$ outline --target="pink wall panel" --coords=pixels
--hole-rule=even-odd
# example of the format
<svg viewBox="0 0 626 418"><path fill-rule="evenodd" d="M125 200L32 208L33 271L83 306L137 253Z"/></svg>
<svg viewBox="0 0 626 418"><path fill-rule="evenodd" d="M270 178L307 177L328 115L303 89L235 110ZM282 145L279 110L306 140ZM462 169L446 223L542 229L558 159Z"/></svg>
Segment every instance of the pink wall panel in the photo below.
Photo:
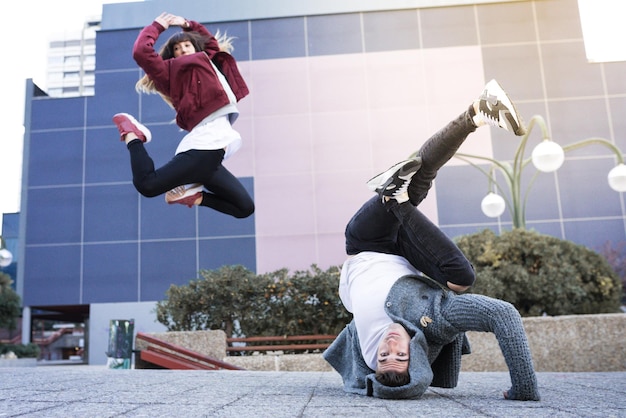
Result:
<svg viewBox="0 0 626 418"><path fill-rule="evenodd" d="M272 116L290 114L308 113L310 109L310 90L306 58L294 58L290 59L262 60L252 62L248 79L250 84L252 105L255 117L264 116Z"/></svg>
<svg viewBox="0 0 626 418"><path fill-rule="evenodd" d="M277 176L255 177L256 229L256 236L287 236L297 234L315 234L315 210L314 206L315 200L312 177L310 173Z"/></svg>
<svg viewBox="0 0 626 418"><path fill-rule="evenodd" d="M365 110L368 106L368 100L367 89L363 88L367 84L365 59L363 54L350 54L346 55L338 55L314 57L307 59L309 71L311 99L311 111L324 113L329 112L342 111Z"/></svg>
<svg viewBox="0 0 626 418"><path fill-rule="evenodd" d="M371 148L371 131L369 125L369 112L362 110L322 113L312 113L311 118L311 125L313 140L313 159L315 170L321 172L333 171L360 170L370 167L372 159Z"/></svg>
<svg viewBox="0 0 626 418"><path fill-rule="evenodd" d="M419 106L426 103L424 84L424 64L421 50L396 51L372 53L366 54L367 72L367 90L372 109L388 109Z"/></svg>
<svg viewBox="0 0 626 418"><path fill-rule="evenodd" d="M318 260L324 260L324 265L318 264L318 267L325 269L331 266L341 266L345 260L345 242L343 230L341 233L327 234L319 234L317 238L318 250Z"/></svg>
<svg viewBox="0 0 626 418"><path fill-rule="evenodd" d="M233 126L240 134L242 138L242 146L237 152L224 162L224 164L236 177L252 177L255 171L254 168L256 163L254 159L255 142L252 123L254 122L249 113L241 113L239 117Z"/></svg>
<svg viewBox="0 0 626 418"><path fill-rule="evenodd" d="M479 46L466 46L462 47L436 48L423 50L425 85L427 97L428 105L458 104L463 107L474 99L481 91L485 83L481 49Z"/></svg>
<svg viewBox="0 0 626 418"><path fill-rule="evenodd" d="M257 248L257 273L263 273L275 271L283 268L287 268L291 271L302 270L306 270L318 259L316 240L313 236L307 234L305 235L258 236L256 244Z"/></svg>
<svg viewBox="0 0 626 418"><path fill-rule="evenodd" d="M386 169L397 162L407 158L421 146L429 136L428 126L425 122L427 111L425 106L417 107L411 107L378 109L371 112L372 117L371 128L372 133L373 175Z"/></svg>
<svg viewBox="0 0 626 418"><path fill-rule="evenodd" d="M255 175L261 177L271 175L289 176L293 173L310 173L312 169L312 141L310 121L310 116L304 112L299 114L287 114L279 116L258 117L254 119L255 158L256 162Z"/></svg>
<svg viewBox="0 0 626 418"><path fill-rule="evenodd" d="M237 174L255 176L257 271L261 273L286 267L292 270L308 269L313 263L322 268L341 264L345 258L343 236L346 223L363 202L373 195L365 185L367 180L418 149L429 136L466 109L481 91L484 84L481 53L479 47L460 47L312 57L247 62L243 69L251 87L251 95L242 106L241 132L246 136L242 150L227 163ZM477 131L463 148L467 152L491 155L490 129ZM419 209L437 223L436 185Z"/></svg>
<svg viewBox="0 0 626 418"><path fill-rule="evenodd" d="M316 222L316 229L318 233L326 233L343 232L348 221L360 206L364 202L373 195L366 186L366 181L370 178L363 170L340 173L317 173L314 178L315 186L316 204L315 208Z"/></svg>
<svg viewBox="0 0 626 418"><path fill-rule="evenodd" d="M252 84L253 82L251 74L252 61L237 61L238 67L241 74L243 76L250 91L249 95L238 103L238 107L241 115L248 115L252 114L253 110L252 103L252 97L255 93L254 88Z"/></svg>

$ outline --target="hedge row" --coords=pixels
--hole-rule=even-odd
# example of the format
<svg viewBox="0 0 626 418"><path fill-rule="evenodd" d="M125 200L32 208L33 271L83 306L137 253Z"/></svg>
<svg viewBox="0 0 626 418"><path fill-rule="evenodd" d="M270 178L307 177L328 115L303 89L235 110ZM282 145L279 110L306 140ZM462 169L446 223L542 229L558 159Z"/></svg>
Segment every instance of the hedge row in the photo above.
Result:
<svg viewBox="0 0 626 418"><path fill-rule="evenodd" d="M336 334L351 320L351 314L346 311L337 295L340 267L332 267L324 271L313 265L309 271L298 271L292 274L286 269L266 274L256 275L242 266L226 266L214 271L204 270L200 272L201 277L181 286L171 286L166 293L166 299L157 304L157 319L171 331L223 329L229 336L250 336ZM498 235L489 230L461 237L456 242L476 268L477 280L471 291L508 301L518 308L522 316L586 314L619 312L622 293L622 283L615 271L603 256L583 246L528 230L517 229Z"/></svg>

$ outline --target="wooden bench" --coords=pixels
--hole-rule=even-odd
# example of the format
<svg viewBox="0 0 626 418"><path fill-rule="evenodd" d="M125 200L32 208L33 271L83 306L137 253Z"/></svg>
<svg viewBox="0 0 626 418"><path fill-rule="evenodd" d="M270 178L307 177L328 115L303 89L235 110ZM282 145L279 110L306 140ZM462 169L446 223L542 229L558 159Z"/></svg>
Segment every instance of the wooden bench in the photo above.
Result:
<svg viewBox="0 0 626 418"><path fill-rule="evenodd" d="M336 335L319 334L317 335L280 336L235 337L227 338L227 355L237 355L237 353L252 352L261 352L282 351L290 353L300 353L308 351L322 351L328 347L336 337Z"/></svg>

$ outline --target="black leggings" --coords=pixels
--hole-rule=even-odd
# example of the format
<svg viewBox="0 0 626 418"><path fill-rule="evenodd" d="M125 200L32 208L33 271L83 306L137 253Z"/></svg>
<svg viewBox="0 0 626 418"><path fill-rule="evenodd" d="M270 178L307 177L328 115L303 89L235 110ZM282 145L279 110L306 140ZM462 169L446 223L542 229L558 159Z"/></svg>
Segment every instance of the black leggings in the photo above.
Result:
<svg viewBox="0 0 626 418"><path fill-rule="evenodd" d="M245 218L253 214L255 209L253 200L239 180L222 165L225 150L191 150L178 154L167 163L159 169L155 169L153 160L148 154L141 140L133 140L127 146L130 153L131 166L133 177L133 183L138 192L146 197L153 197L161 195L178 186L188 184L201 183L208 192L204 191L201 206L205 206L237 218Z"/></svg>

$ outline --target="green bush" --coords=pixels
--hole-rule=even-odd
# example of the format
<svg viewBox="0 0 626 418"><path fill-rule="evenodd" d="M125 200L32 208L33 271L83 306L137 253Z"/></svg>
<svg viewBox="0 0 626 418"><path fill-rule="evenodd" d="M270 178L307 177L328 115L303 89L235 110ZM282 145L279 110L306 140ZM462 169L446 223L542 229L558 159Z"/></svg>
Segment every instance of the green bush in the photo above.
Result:
<svg viewBox="0 0 626 418"><path fill-rule="evenodd" d="M12 351L19 358L38 358L40 354L40 348L37 344L33 343L29 343L27 344L0 344L0 355L6 354Z"/></svg>
<svg viewBox="0 0 626 418"><path fill-rule="evenodd" d="M345 310L338 296L339 268L334 266L324 271L313 265L310 271L298 271L292 274L286 269L257 276L243 266L225 266L217 270L202 270L199 278L181 286L172 285L166 292L166 299L157 303L156 312L157 320L171 331L211 330L222 329L230 336L250 336L336 334L350 321L351 315Z"/></svg>
<svg viewBox="0 0 626 418"><path fill-rule="evenodd" d="M17 319L21 313L21 301L19 295L11 288L12 280L9 275L0 272L0 328L14 330L17 326Z"/></svg>
<svg viewBox="0 0 626 418"><path fill-rule="evenodd" d="M249 321L242 321L242 329L246 330L247 335L257 335L261 336L274 335L338 334L351 319L351 315L345 309L338 296L338 288L340 271L338 267L332 267L324 272L314 265L307 271L297 271L290 275L286 268L272 273L261 275L260 278L265 290L259 303L266 308L262 321L251 317Z"/></svg>
<svg viewBox="0 0 626 418"><path fill-rule="evenodd" d="M217 270L201 270L199 278L180 286L173 285L166 291L166 299L157 303L156 312L157 320L170 331L224 330L228 336L263 336L288 335L338 334L351 319L338 297L340 267L332 267L324 271L313 265L310 270L290 273L286 268L271 273L256 275L242 266L225 266ZM476 268L477 280L471 291L509 301L525 316L584 314L619 312L622 289L621 281L607 260L596 252L570 242L522 229L516 229L498 236L490 230L457 238L457 243Z"/></svg>
<svg viewBox="0 0 626 418"><path fill-rule="evenodd" d="M17 328L17 320L21 314L21 299L11 286L12 280L10 276L0 272L0 328L7 329L11 331ZM19 358L38 358L40 353L40 349L38 345L33 343L27 344L0 344L0 355L6 354L12 351Z"/></svg>
<svg viewBox="0 0 626 418"><path fill-rule="evenodd" d="M254 274L242 266L227 266L215 271L203 270L200 273L203 279L191 280L188 285L179 286L173 285L166 291L166 300L157 303L157 320L164 325L171 331L207 330L224 329L229 336L233 333L236 321L242 316L249 315L249 311L255 311L254 302L252 296L257 292L254 283L255 278Z"/></svg>
<svg viewBox="0 0 626 418"><path fill-rule="evenodd" d="M599 249L599 253L605 258L615 271L620 278L622 283L622 305L626 305L626 242L622 241L614 244L610 241L608 241Z"/></svg>
<svg viewBox="0 0 626 418"><path fill-rule="evenodd" d="M597 253L583 246L525 229L515 229L498 235L490 230L460 237L456 239L458 245L475 267L477 275L476 283L470 291L509 301L514 305L523 316L586 314L619 312L622 289L621 281L607 260Z"/></svg>

